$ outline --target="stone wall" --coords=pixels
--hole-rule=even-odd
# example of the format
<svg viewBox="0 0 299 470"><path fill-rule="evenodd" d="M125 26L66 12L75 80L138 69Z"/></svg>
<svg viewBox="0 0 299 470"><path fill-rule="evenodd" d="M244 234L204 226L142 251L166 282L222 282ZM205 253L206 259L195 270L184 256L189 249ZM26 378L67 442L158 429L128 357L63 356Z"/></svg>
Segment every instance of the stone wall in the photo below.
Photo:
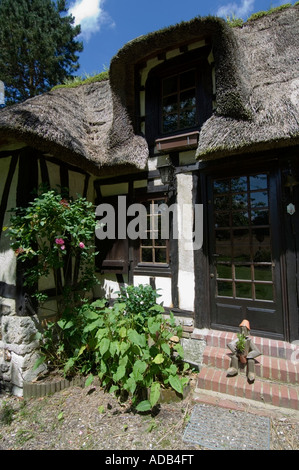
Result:
<svg viewBox="0 0 299 470"><path fill-rule="evenodd" d="M38 352L39 342L36 337L39 327L39 319L35 316L17 316L15 312L14 301L9 299L0 298L0 392L5 390L10 392L17 396L23 396L23 383L31 381L41 372L47 368L43 364L34 371L34 366L39 356Z"/></svg>

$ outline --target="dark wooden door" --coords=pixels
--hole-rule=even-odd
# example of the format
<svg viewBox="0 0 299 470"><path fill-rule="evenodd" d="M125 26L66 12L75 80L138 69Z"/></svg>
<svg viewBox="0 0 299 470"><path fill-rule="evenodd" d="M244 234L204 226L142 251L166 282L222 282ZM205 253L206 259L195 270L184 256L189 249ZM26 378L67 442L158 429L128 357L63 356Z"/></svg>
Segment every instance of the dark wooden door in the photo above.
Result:
<svg viewBox="0 0 299 470"><path fill-rule="evenodd" d="M209 225L210 292L211 300L211 326L220 329L235 329L244 318L249 320L253 334L261 334L272 337L284 338L284 331L280 260L280 226L277 197L277 175L273 172L262 172L225 177L219 176L208 177Z"/></svg>

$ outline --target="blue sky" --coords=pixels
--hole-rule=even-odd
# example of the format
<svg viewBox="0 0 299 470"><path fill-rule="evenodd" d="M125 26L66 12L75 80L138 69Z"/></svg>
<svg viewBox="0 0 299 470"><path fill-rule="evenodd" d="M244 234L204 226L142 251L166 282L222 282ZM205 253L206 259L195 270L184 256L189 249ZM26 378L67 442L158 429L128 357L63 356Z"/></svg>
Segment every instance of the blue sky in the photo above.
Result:
<svg viewBox="0 0 299 470"><path fill-rule="evenodd" d="M183 21L187 21L197 16L214 15L224 17L234 15L245 20L253 13L275 7L288 2L288 0L68 0L69 10L75 18L75 22L81 24L81 39L84 45L84 50L80 55L79 62L81 66L77 74L83 76L98 73L109 67L110 61L117 51L129 41L137 37ZM295 3L295 0L290 0L289 3Z"/></svg>

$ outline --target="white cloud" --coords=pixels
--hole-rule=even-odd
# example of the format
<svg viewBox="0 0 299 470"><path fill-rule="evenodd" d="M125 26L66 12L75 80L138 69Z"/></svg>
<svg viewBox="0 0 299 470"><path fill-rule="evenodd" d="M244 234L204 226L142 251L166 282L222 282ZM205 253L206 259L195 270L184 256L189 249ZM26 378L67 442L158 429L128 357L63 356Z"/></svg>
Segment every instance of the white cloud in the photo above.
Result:
<svg viewBox="0 0 299 470"><path fill-rule="evenodd" d="M223 17L225 18L229 16L234 16L237 18L241 18L246 19L249 13L253 11L254 7L254 0L242 0L240 5L235 2L232 2L219 8L217 12L217 16Z"/></svg>
<svg viewBox="0 0 299 470"><path fill-rule="evenodd" d="M109 23L112 27L114 24L107 14L103 9L104 0L76 0L71 6L68 12L75 17L75 24L81 24L81 33L84 38L88 40L92 34L98 32L100 28L103 23Z"/></svg>

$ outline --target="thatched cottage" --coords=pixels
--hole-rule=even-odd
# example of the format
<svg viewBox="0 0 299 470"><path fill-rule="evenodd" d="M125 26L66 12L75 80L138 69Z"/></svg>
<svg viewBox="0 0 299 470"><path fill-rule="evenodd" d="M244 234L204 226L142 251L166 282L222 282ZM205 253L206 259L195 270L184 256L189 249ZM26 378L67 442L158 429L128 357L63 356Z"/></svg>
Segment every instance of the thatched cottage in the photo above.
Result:
<svg viewBox="0 0 299 470"><path fill-rule="evenodd" d="M121 195L127 207L136 202L144 204L152 221L158 215L150 209L156 202L187 208L173 222L171 230L179 235L163 239L158 235L144 239L121 238L102 243L96 269L101 282L93 297L113 297L120 285L149 283L159 289L164 306L172 310L189 331L207 329L236 331L241 320L247 317L255 335L292 342L299 339L299 253L299 167L298 163L299 121L299 4L247 22L241 27L234 28L218 17L197 18L138 38L125 45L111 61L109 79L72 88L62 87L2 110L0 114L0 213L1 227L8 224L10 208L28 203L32 190L42 182L68 187L71 196L79 192L97 205L107 201L116 208ZM34 328L35 315L26 306L26 291L21 282L17 260L5 237L1 234L0 255L0 297L1 301L0 376L10 377L16 388L21 387L24 377L28 379L34 342L28 340ZM23 370L22 380L15 370ZM7 360L14 362L15 371ZM197 224L202 220L201 232Z"/></svg>

